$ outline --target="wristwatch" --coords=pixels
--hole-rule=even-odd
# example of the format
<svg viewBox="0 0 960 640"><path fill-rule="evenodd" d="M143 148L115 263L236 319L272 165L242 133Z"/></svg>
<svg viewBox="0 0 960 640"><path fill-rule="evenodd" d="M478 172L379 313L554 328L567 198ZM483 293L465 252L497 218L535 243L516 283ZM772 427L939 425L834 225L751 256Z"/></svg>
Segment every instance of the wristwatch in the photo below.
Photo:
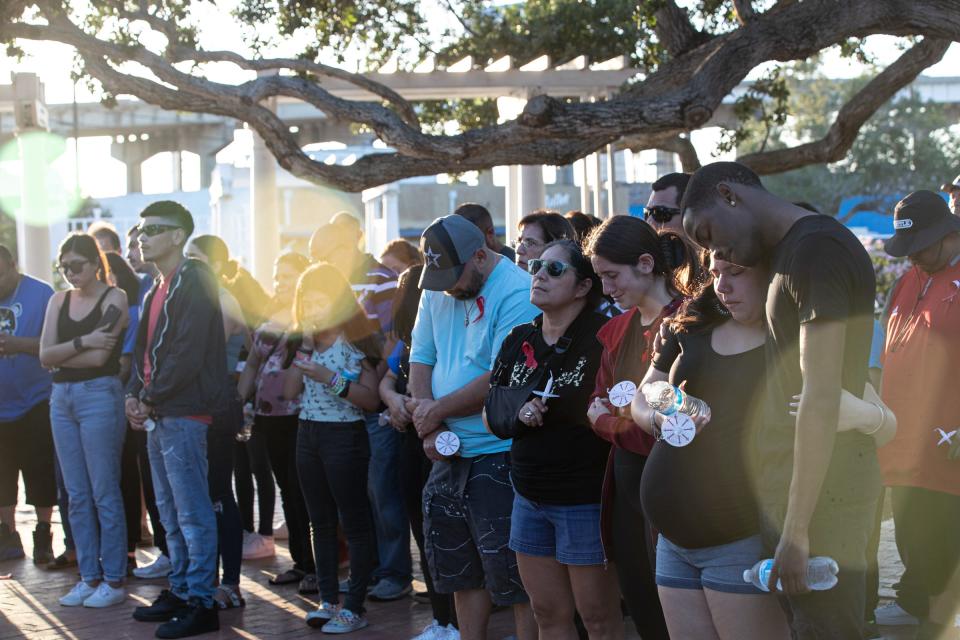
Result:
<svg viewBox="0 0 960 640"><path fill-rule="evenodd" d="M83 350L82 338L79 336L73 339L72 343L76 351L79 352Z"/></svg>

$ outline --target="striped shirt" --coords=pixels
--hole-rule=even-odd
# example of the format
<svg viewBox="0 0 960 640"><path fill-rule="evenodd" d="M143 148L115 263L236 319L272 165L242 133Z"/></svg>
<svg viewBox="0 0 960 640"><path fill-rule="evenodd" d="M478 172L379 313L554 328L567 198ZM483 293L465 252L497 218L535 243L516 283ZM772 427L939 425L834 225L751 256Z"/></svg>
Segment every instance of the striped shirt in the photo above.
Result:
<svg viewBox="0 0 960 640"><path fill-rule="evenodd" d="M363 259L350 277L351 287L360 303L368 316L379 323L382 332L386 334L392 330L392 309L397 288L397 275L392 271L380 263L371 254L364 254Z"/></svg>

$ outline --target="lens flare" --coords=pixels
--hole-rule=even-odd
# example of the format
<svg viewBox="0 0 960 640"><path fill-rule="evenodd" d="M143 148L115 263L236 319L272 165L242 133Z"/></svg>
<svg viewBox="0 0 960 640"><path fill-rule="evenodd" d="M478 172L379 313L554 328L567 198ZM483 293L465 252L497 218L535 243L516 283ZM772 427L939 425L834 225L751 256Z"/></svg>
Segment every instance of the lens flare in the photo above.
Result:
<svg viewBox="0 0 960 640"><path fill-rule="evenodd" d="M79 208L80 200L76 183L71 171L72 166L63 156L66 147L64 138L46 132L27 132L0 147L0 209L32 226L49 226L65 220Z"/></svg>

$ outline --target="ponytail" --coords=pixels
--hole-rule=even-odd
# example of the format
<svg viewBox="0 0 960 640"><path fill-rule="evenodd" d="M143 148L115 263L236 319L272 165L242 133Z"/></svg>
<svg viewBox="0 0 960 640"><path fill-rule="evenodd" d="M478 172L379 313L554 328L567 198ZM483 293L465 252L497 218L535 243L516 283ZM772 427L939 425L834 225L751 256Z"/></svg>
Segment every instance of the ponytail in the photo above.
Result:
<svg viewBox="0 0 960 640"><path fill-rule="evenodd" d="M592 231L585 241L585 254L589 257L596 255L614 263L635 266L642 255L650 255L654 262L653 275L664 277L668 290L673 297L689 295L696 287L701 272L695 250L678 234L671 232L658 233L646 222L638 218L626 216L615 216L606 220Z"/></svg>

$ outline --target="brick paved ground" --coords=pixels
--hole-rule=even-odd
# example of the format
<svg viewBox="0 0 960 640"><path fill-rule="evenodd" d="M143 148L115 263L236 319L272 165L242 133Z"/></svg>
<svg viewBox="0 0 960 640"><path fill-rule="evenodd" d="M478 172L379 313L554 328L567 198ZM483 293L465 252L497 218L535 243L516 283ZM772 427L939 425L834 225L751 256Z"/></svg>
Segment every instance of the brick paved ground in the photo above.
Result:
<svg viewBox="0 0 960 640"><path fill-rule="evenodd" d="M0 574L12 574L8 580L0 580L0 640L45 640L51 638L65 638L71 640L151 639L156 625L135 622L130 618L133 607L151 601L163 586L163 581L130 580L128 604L101 610L60 607L57 599L68 591L78 577L71 571L49 572L38 569L28 560L0 563ZM241 638L289 638L322 637L318 631L306 627L302 618L316 604L312 599L297 595L294 587L271 587L266 580L290 564L285 546L279 545L276 559L244 562L241 586L247 601L247 609L220 613L221 632L203 637L212 639ZM406 598L394 603L369 603L370 628L349 636L358 640L400 640L412 637L430 621L430 607ZM881 596L890 597L890 587L902 569L892 538L892 520L884 523L881 551ZM35 520L32 510L21 507L17 512L18 528L29 558ZM507 610L493 615L489 638L497 640L511 636L512 616ZM912 640L910 629L886 629L886 640ZM156 549L138 549L138 561L143 564L153 559ZM62 550L62 535L59 527L55 525L55 551ZM628 638L639 638L628 621ZM414 585L422 590L422 582Z"/></svg>

